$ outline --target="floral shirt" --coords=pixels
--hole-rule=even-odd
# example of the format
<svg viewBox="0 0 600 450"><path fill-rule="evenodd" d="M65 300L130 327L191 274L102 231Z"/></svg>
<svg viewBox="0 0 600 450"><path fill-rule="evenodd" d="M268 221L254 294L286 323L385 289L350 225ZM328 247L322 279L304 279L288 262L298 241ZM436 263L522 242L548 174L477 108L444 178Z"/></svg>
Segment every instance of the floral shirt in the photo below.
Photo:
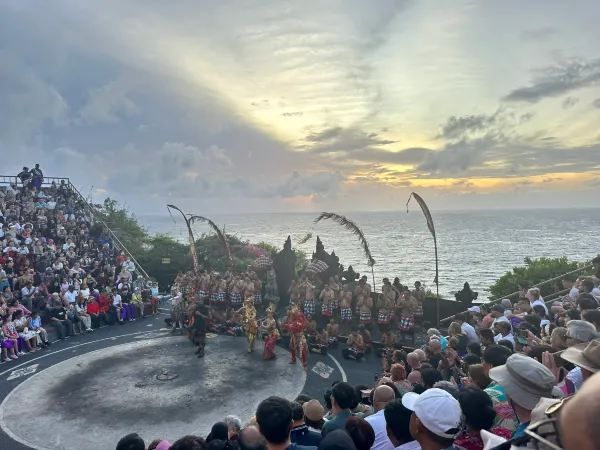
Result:
<svg viewBox="0 0 600 450"><path fill-rule="evenodd" d="M495 382L492 382L484 391L488 394L492 401L494 409L496 413L496 418L493 426L505 428L512 432L516 429L519 423L512 407L509 403L505 393L504 388Z"/></svg>

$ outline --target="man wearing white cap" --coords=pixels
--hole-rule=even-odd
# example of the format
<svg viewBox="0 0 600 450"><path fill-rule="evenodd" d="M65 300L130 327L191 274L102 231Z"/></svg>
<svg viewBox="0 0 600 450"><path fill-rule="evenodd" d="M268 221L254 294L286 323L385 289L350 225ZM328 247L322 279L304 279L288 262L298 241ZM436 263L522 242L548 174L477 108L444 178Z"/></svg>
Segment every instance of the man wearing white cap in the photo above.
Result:
<svg viewBox="0 0 600 450"><path fill-rule="evenodd" d="M422 450L445 450L451 448L454 440L459 431L461 420L461 410L459 402L446 391L436 388L431 388L419 395L412 392L406 393L402 398L402 404L413 413L410 420L410 432L412 436L420 445Z"/></svg>

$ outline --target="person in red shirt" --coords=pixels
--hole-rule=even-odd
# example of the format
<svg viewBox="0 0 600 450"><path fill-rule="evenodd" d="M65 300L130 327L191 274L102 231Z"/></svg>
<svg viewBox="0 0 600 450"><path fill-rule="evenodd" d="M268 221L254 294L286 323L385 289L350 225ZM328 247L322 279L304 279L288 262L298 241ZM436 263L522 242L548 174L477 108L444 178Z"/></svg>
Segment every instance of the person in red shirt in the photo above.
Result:
<svg viewBox="0 0 600 450"><path fill-rule="evenodd" d="M112 302L111 298L107 292L102 292L99 297L98 300L99 309L99 313L103 315L106 324L114 324L114 321L110 313L110 309Z"/></svg>
<svg viewBox="0 0 600 450"><path fill-rule="evenodd" d="M100 306L98 302L93 296L89 296L88 301L86 307L86 311L90 316L93 329L100 327L101 323L106 323L106 319L104 313L100 313Z"/></svg>

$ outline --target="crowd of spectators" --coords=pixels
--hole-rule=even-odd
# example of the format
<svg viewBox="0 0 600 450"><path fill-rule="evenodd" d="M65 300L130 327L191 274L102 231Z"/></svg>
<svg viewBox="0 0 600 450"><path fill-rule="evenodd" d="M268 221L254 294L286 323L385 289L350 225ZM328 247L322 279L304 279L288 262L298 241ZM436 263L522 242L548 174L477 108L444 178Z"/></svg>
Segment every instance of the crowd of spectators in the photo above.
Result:
<svg viewBox="0 0 600 450"><path fill-rule="evenodd" d="M152 293L143 277L138 276L135 264L107 238L104 229L96 224L91 209L65 180L44 184L42 170L37 166L30 171L24 169L10 185L0 187L0 341L2 362L17 359L25 353L38 351L51 344L47 331L54 329L59 339L65 339L77 334L92 332L96 327L134 320L145 313L155 313Z"/></svg>
<svg viewBox="0 0 600 450"><path fill-rule="evenodd" d="M254 416L243 427L237 420L215 424L206 439L191 434L171 443L165 440L155 440L147 448L138 434L126 435L117 446L117 450L269 449L430 450L480 450L484 449L535 448L578 450L600 450L600 435L595 430L600 412L600 338L597 326L598 302L595 296L598 278L592 277L573 281L566 296L546 307L536 288L529 288L514 303L506 299L488 311L473 306L468 313L457 315L444 334L434 328L427 330L427 342L411 350L393 345L382 353L383 369L373 386L354 386L346 382L337 382L319 399L301 395L292 402L278 397L270 397L261 402Z"/></svg>

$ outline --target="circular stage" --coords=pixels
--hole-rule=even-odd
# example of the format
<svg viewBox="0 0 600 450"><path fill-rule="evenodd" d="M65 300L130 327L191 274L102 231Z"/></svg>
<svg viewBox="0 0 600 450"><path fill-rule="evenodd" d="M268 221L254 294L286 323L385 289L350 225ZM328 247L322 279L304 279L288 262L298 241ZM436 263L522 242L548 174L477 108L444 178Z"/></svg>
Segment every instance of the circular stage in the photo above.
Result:
<svg viewBox="0 0 600 450"><path fill-rule="evenodd" d="M307 375L300 365L288 364L289 354L278 347L279 358L265 362L261 359L262 342L257 342L255 354L246 353L246 339L221 336L208 339L207 354L202 360L193 355L194 348L185 337L153 332L134 342L102 349L79 355L51 366L20 384L8 395L0 406L0 425L11 438L35 449L101 449L114 448L120 437L136 431L148 442L155 438L174 440L186 434L206 435L212 425L229 414L237 415L244 421L253 416L259 402L272 394L292 399L302 391Z"/></svg>

